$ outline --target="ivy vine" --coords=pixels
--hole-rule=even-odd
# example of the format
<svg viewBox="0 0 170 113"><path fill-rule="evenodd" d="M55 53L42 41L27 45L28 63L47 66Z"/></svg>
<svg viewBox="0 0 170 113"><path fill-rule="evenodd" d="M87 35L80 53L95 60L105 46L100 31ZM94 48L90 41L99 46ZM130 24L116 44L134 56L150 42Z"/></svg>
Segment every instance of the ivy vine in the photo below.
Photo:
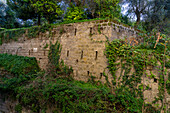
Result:
<svg viewBox="0 0 170 113"><path fill-rule="evenodd" d="M167 49L168 52L170 50L169 46L168 44L166 49L163 43L167 42L169 40L164 36L166 35L162 35L161 34L162 38L159 43L156 42L155 36L151 36L148 38L147 36L143 37L145 41L145 42L135 46L132 46L132 44L128 43L124 40L113 40L112 42L108 42L105 53L107 58L108 58L108 68L113 78L112 83L111 82L114 91L118 98L120 98L120 103L128 108L127 111L135 112L139 112L143 110L148 110L146 109L142 109L144 104L143 92L146 90L150 89L149 86L145 86L142 82L142 77L146 74L146 70L147 66L154 67L158 66L158 60L161 64L161 65L159 69L161 74L160 73L158 81L159 83L159 91L158 98L157 98L152 102L155 103L159 101L159 99L162 103L163 106L163 102L164 94L164 79L165 79L163 75L168 73L165 71L163 71L163 65L164 55L168 63L168 53L164 54L163 54L162 50ZM119 68L121 68L121 71L120 76L117 76L116 73ZM151 73L150 77L155 78L156 76ZM155 49L154 46L157 43L157 47ZM129 102L129 101L133 101L134 102ZM165 106L160 107L162 108ZM121 62L116 62L119 61ZM146 103L145 106L147 105Z"/></svg>

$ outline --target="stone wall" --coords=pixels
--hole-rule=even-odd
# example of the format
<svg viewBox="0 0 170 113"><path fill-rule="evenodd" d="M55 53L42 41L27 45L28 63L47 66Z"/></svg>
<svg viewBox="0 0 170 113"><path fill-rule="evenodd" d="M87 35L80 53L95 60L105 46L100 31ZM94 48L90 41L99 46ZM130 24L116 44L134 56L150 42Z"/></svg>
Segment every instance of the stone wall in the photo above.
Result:
<svg viewBox="0 0 170 113"><path fill-rule="evenodd" d="M5 101L4 102L3 97L2 99L0 95L0 113L7 113L8 111L8 109L7 109Z"/></svg>
<svg viewBox="0 0 170 113"><path fill-rule="evenodd" d="M80 80L84 80L86 81L90 75L96 76L97 78L101 77L104 70L106 69L107 65L107 60L104 54L105 47L107 38L111 41L111 40L118 39L124 39L124 38L128 39L136 37L136 33L133 28L127 27L123 27L125 26L109 21L105 20L101 20L99 21L95 21L76 23L62 25L57 27L52 30L52 35L54 35L50 38L48 37L49 33L49 32L44 33L40 33L39 36L31 39L28 39L28 37L24 37L25 35L18 40L19 41L15 41L8 43L3 43L0 47L0 53L16 54L19 55L23 56L36 57L39 62L40 67L45 70L48 59L48 55L49 47L46 46L50 44L50 40L53 44L54 43L58 40L62 46L61 57L67 65L72 67L74 71L74 78Z"/></svg>
<svg viewBox="0 0 170 113"><path fill-rule="evenodd" d="M3 43L0 47L0 53L5 53L31 57L36 57L39 62L39 64L42 69L46 69L46 66L48 62L48 54L50 42L54 43L58 40L62 46L61 57L67 65L72 67L74 71L73 73L73 77L78 80L82 80L87 81L91 75L95 76L97 80L100 79L104 83L106 78L102 75L104 71L108 76L110 82L112 79L112 77L109 73L107 66L107 60L104 54L106 43L107 45L107 38L110 42L115 39L125 39L128 41L137 37L135 30L129 27L125 27L122 25L109 21L104 20L100 21L94 21L78 23L67 24L63 25L53 28L52 32L52 36L53 37L49 38L49 32L44 33L40 33L38 37L30 39L27 37L21 37L17 42L15 41L8 43ZM154 79L150 79L145 76L145 84L151 84L151 90L144 92L147 102L151 102L157 96L158 90L158 81ZM152 72L157 76L160 74L154 70ZM118 76L121 74L119 69L116 74ZM150 73L150 70L147 70L147 73ZM139 41L141 40L135 39Z"/></svg>

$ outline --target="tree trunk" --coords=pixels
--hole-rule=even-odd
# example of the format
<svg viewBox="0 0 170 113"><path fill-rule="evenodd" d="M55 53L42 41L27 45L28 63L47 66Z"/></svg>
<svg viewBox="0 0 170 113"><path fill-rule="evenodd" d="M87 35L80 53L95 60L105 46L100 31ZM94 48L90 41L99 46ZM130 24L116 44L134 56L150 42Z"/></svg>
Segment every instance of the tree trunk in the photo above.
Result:
<svg viewBox="0 0 170 113"><path fill-rule="evenodd" d="M50 21L48 19L48 24L50 24Z"/></svg>
<svg viewBox="0 0 170 113"><path fill-rule="evenodd" d="M71 7L71 0L70 1L69 5L70 4Z"/></svg>
<svg viewBox="0 0 170 113"><path fill-rule="evenodd" d="M144 54L144 62L143 75L143 102L142 109L142 113L144 113L145 107L144 94L145 88L144 90L145 86L145 80L146 72L145 74L146 69L145 60L145 52Z"/></svg>
<svg viewBox="0 0 170 113"><path fill-rule="evenodd" d="M135 13L137 18L135 26L136 29L137 27L138 26L140 22L141 14L139 10L138 9L137 7Z"/></svg>
<svg viewBox="0 0 170 113"><path fill-rule="evenodd" d="M41 23L41 17L39 13L38 16L38 27Z"/></svg>
<svg viewBox="0 0 170 113"><path fill-rule="evenodd" d="M137 16L137 22L136 20L137 26L140 22L140 13L138 13Z"/></svg>
<svg viewBox="0 0 170 113"><path fill-rule="evenodd" d="M163 66L163 70L164 82L164 106L166 106L165 109L165 113L167 113L168 107L166 99L167 99L167 95L165 94L167 94L166 83L168 77L167 76L165 72L165 62L166 48L166 42L165 45L164 53L163 64L164 62Z"/></svg>

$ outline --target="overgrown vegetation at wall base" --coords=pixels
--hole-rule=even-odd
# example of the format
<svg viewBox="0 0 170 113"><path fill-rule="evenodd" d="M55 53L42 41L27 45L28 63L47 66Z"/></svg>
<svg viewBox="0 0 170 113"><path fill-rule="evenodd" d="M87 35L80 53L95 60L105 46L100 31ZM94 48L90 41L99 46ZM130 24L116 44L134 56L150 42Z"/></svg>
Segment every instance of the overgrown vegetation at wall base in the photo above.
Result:
<svg viewBox="0 0 170 113"><path fill-rule="evenodd" d="M91 83L91 81L89 78L89 82L85 83L86 82L72 80L65 78L60 77L56 78L50 76L46 76L45 80L44 78L44 74L45 73L41 72L35 75L30 79L24 82L27 84L19 83L23 85L12 87L15 93L15 97L19 100L19 104L16 107L16 111L21 112L22 108L24 107L28 109L30 109L34 112L39 112L40 110L45 112L48 109L53 109L53 113L61 112L65 113L72 112L78 113L83 111L86 112L98 112L96 113L105 112L113 112L138 111L136 110L137 108L140 113L140 106L135 102L139 102L140 101L135 101L131 94L126 91L122 91L120 90L116 92L117 96L114 95L107 86L105 86L98 83L100 82L95 82ZM121 103L127 102L127 100L130 105L124 104ZM155 109L151 107L154 111L155 111ZM135 100L139 100L141 99L137 99Z"/></svg>

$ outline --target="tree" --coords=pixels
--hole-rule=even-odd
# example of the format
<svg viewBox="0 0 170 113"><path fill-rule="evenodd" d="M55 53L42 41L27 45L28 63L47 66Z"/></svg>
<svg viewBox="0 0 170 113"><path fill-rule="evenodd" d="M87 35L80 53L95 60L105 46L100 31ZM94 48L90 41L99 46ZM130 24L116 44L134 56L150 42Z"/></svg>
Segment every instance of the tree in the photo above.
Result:
<svg viewBox="0 0 170 113"><path fill-rule="evenodd" d="M137 19L136 22L136 28L137 26L140 22L141 21L141 17L146 14L147 10L152 2L151 1L153 0L123 0L122 3L123 4L128 4L128 14L132 15L133 13L135 15Z"/></svg>
<svg viewBox="0 0 170 113"><path fill-rule="evenodd" d="M120 0L62 0L69 4L69 7L73 7L70 5L74 5L75 7L79 7L81 9L91 18L112 18L112 19L116 17L119 18L120 16L120 6L118 5L119 1Z"/></svg>
<svg viewBox="0 0 170 113"><path fill-rule="evenodd" d="M120 0L95 0L95 4L96 3L98 7L97 8L97 13L98 13L100 18L111 18L112 19L116 17L119 18L120 16L120 12L121 12L119 4L118 6L119 1Z"/></svg>
<svg viewBox="0 0 170 113"><path fill-rule="evenodd" d="M63 12L57 3L57 1L53 0L30 0L32 5L34 8L36 12L39 16L42 16L46 18L49 24L50 23L51 23L56 19L63 14Z"/></svg>
<svg viewBox="0 0 170 113"><path fill-rule="evenodd" d="M54 20L55 19L62 14L62 12L59 6L57 1L62 1L60 0L7 0L8 5L16 12L16 16L19 18L24 20L25 21L29 19L33 19L38 18L38 25L40 25L41 16L42 17L43 17L47 19L48 23L52 23Z"/></svg>
<svg viewBox="0 0 170 113"><path fill-rule="evenodd" d="M169 0L154 0L152 3L152 4L148 10L147 14L144 18L145 23L144 21L145 30L146 28L149 31L153 31L151 30L156 29L160 32L163 32L169 35L170 35L170 27L169 29L170 23L170 19L169 21L170 15L170 6L169 8L170 2L167 1Z"/></svg>
<svg viewBox="0 0 170 113"><path fill-rule="evenodd" d="M15 11L17 18L23 19L25 21L29 19L33 19L37 17L38 17L38 16L35 11L35 10L31 5L31 4L30 0L7 0L7 3L12 10Z"/></svg>
<svg viewBox="0 0 170 113"><path fill-rule="evenodd" d="M84 9L77 6L71 5L71 7L68 7L67 11L65 15L65 20L69 21L72 20L81 20L87 18L84 11L82 10Z"/></svg>
<svg viewBox="0 0 170 113"><path fill-rule="evenodd" d="M7 5L2 2L0 2L0 27L7 28L12 28L19 27L19 22L18 24L17 20L15 16L15 12L12 11L8 6L9 5Z"/></svg>

